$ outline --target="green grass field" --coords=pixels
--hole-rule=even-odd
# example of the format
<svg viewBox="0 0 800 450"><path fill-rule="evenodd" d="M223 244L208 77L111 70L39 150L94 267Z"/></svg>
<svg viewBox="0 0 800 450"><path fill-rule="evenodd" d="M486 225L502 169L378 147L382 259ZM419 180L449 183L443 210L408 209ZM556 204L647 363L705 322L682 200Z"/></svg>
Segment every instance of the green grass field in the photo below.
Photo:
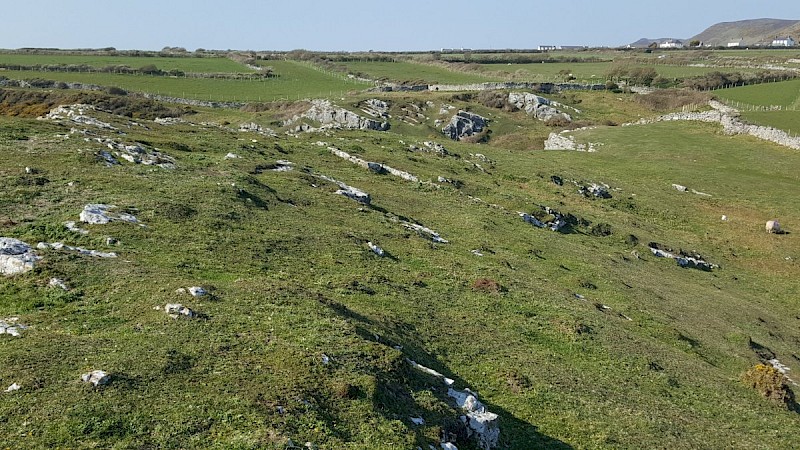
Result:
<svg viewBox="0 0 800 450"><path fill-rule="evenodd" d="M435 84L464 84L491 81L502 81L502 78L470 73L462 73L448 70L440 67L424 64L409 62L348 62L342 64L355 73L361 72L371 78L378 79L384 79L396 82L404 82L420 84L424 83Z"/></svg>
<svg viewBox="0 0 800 450"><path fill-rule="evenodd" d="M774 105L800 107L800 80L791 80L789 81L745 86L717 91L715 95L730 101L735 101L750 105L769 106Z"/></svg>
<svg viewBox="0 0 800 450"><path fill-rule="evenodd" d="M439 447L443 435L461 450L475 450L441 381L410 368L408 358L453 378L456 389L471 388L500 420L500 449L667 448L793 448L800 438L800 414L768 400L740 380L746 370L773 357L799 372L797 309L800 244L799 153L755 138L725 135L717 124L665 121L651 125L605 126L668 112L648 110L627 93L567 92L549 97L580 109L574 120L593 127L573 132L577 141L600 143L597 153L538 150L549 133L560 131L519 112L490 108L465 95L442 93L347 93L367 87L296 61L265 61L280 77L259 82L57 73L69 79L178 96L226 100L283 95L291 99L334 94L337 104L357 112L361 101L377 97L390 103L388 132L333 130L295 135L277 125L296 106L276 105L262 112L201 108L171 126L94 111L86 112L125 133L78 124L0 115L0 236L117 252L118 259L93 258L64 250L36 250L43 259L27 274L0 278L0 320L17 316L28 327L19 338L0 334L0 391L17 382L21 390L0 393L0 448L133 448L290 449L405 449ZM94 136L159 150L175 159L175 170L123 162L108 168L97 155L110 149ZM489 141L482 144L448 141L439 123L460 109L489 117ZM116 222L104 225L79 224L88 235L66 230L87 203L112 203L136 215L145 226ZM678 267L675 261L651 256L649 242L697 253L719 266L709 272ZM436 67L406 63L363 63L389 79L415 81L437 76ZM517 212L532 212L544 204L572 216L563 234L523 223ZM331 154L329 146L418 176L418 183L371 171ZM340 187L320 177L325 175L370 193L369 207L335 193ZM584 198L572 182L609 184L612 199ZM196 319L173 320L162 311L165 303L180 302L201 314ZM111 384L95 389L79 381L92 368L111 372ZM440 233L449 243L435 243L401 225L402 221L420 223ZM279 137L234 131L247 121L276 128ZM445 144L450 156L408 150L430 140ZM34 90L22 102L43 102L62 93ZM778 218L787 234L765 234L764 222ZM213 295L195 298L176 289L205 286ZM270 171L277 160L291 160L294 171ZM71 291L47 287L52 276L64 279ZM368 241L386 250L385 258L371 252ZM674 190L677 183L710 196Z"/></svg>
<svg viewBox="0 0 800 450"><path fill-rule="evenodd" d="M152 64L164 71L177 70L194 73L251 73L255 71L243 65L225 57L206 57L202 58L188 57L147 57L75 55L35 55L0 53L0 64L16 64L28 66L39 65L86 65L98 68L115 65L124 65L135 69Z"/></svg>

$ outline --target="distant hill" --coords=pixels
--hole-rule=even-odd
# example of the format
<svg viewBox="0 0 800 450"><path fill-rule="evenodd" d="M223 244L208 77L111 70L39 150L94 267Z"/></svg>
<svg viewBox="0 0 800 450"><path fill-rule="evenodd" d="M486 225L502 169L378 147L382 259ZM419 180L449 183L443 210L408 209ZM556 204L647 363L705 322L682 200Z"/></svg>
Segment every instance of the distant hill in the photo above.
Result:
<svg viewBox="0 0 800 450"><path fill-rule="evenodd" d="M636 48L647 48L650 44L654 43L660 44L667 41L672 40L678 40L683 41L683 39L671 38L662 38L654 39L642 38L628 45L631 47Z"/></svg>
<svg viewBox="0 0 800 450"><path fill-rule="evenodd" d="M777 36L789 35L798 40L800 31L800 21L796 20L766 19L755 19L730 22L724 22L713 25L701 33L688 40L698 40L707 45L716 46L724 46L728 43L743 40L746 45L769 44Z"/></svg>

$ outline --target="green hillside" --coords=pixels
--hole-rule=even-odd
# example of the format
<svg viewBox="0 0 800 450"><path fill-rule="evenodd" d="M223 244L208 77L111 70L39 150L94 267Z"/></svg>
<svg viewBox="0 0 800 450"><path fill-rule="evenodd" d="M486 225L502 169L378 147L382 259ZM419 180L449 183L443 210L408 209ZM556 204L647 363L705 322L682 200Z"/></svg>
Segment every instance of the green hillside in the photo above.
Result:
<svg viewBox="0 0 800 450"><path fill-rule="evenodd" d="M474 392L487 411L498 415L500 449L575 448L792 448L800 437L796 386L770 366L776 359L793 379L800 366L797 306L800 247L799 152L751 137L724 135L719 125L692 121L615 126L678 110L622 92L584 91L543 94L572 116L570 120L543 122L504 102L509 93L377 93L308 64L285 61L273 64L289 101L253 104L240 109L163 105L129 95L50 89L0 88L0 236L30 243L39 259L31 271L0 278L0 330L16 329L20 336L0 333L0 391L0 413L0 446L12 448L425 449L450 441L460 449L480 449L452 393ZM309 110L306 95L334 98L336 118L354 113L390 124L387 132L324 126L316 117L286 121ZM200 80L221 83L201 92L186 79L155 78L159 90L255 99L274 81ZM489 132L457 142L448 139L441 130L460 109L487 117ZM136 222L82 223L78 216L90 204L116 205L115 212L136 216ZM548 134L569 128L577 143L593 143L596 152L541 150ZM351 69L396 80L400 63L360 63ZM707 270L683 267L653 249L708 262ZM84 103L55 119L37 119L56 105ZM545 221L564 219L559 231L533 226L520 213ZM106 371L110 380L95 387L80 378L94 370ZM369 204L340 195L347 185L370 195ZM165 308L178 302L192 310L191 317L170 317ZM764 223L778 218L786 233L766 234ZM605 197L579 193L592 185L607 185ZM375 100L386 102L385 116L367 112ZM759 375L759 388L772 382L772 400L751 385ZM130 77L112 85L146 91ZM445 80L434 70L417 75L412 79ZM116 253L116 257L91 256L75 248ZM449 386L416 363L453 380ZM202 287L208 294L193 297L189 287ZM396 169L414 177L412 181L391 174ZM343 83L337 95L326 83ZM467 74L450 72L452 83Z"/></svg>

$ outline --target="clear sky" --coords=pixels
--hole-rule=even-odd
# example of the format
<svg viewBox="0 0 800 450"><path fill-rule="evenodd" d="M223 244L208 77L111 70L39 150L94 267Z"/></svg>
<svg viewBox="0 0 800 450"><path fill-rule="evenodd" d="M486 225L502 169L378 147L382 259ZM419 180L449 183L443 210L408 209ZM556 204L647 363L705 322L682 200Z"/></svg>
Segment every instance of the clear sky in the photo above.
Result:
<svg viewBox="0 0 800 450"><path fill-rule="evenodd" d="M407 0L394 2L358 0L263 0L39 0L9 2L1 9L0 48L10 49L28 47L85 48L113 47L120 49L159 50L167 45L189 49L289 50L298 49L337 51L380 50L428 50L444 48L534 48L539 45L620 46L643 38L688 38L719 22L759 18L800 19L800 0L755 1L751 0L624 0L620 1L582 0L561 1L521 0Z"/></svg>

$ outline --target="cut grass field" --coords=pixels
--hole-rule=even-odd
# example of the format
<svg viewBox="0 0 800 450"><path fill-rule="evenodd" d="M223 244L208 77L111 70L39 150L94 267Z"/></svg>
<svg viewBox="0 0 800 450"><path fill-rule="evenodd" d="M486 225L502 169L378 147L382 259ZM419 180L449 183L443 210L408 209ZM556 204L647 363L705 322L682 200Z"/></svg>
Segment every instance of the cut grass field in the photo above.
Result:
<svg viewBox="0 0 800 450"><path fill-rule="evenodd" d="M751 85L715 91L715 95L726 100L740 102L748 105L769 106L776 105L788 107L800 107L800 79L786 81Z"/></svg>
<svg viewBox="0 0 800 450"><path fill-rule="evenodd" d="M201 58L189 57L143 57L121 56L72 55L22 54L0 53L0 64L17 64L26 66L43 65L86 65L100 69L108 66L123 65L134 69L153 64L160 70L167 71L176 70L194 73L251 73L256 72L245 65L223 57L205 57Z"/></svg>
<svg viewBox="0 0 800 450"><path fill-rule="evenodd" d="M406 357L446 374L459 388L470 387L500 419L501 448L791 448L800 438L800 415L769 403L738 380L758 359L752 343L765 348L797 372L797 317L800 202L797 197L799 153L750 138L724 136L716 125L675 122L626 127L604 127L576 132L577 139L604 143L597 153L539 151L503 144L505 136L526 132L539 141L552 130L523 114L492 110L444 94L390 95L393 128L388 132L342 131L270 138L197 124L135 126L125 118L92 113L126 131L113 139L144 143L176 157L177 170L127 164L106 168L93 154L106 147L67 134L76 124L0 117L0 235L111 250L121 254L117 259L93 259L51 249L34 272L0 280L0 318L15 316L30 327L20 339L0 334L0 388L17 381L23 389L2 395L0 433L12 448L94 447L129 448L284 448L309 442L323 449L409 449L438 445L443 433L457 432L459 421L441 382L410 369ZM492 116L490 145L449 142L432 126L398 123L402 105L446 102ZM646 113L628 95L586 92L556 98L582 108L582 119L629 118ZM146 228L128 224L86 225L88 236L66 231L62 224L91 202L112 203L134 211ZM440 175L463 183L436 187L371 172L330 154L327 144L435 182ZM519 219L517 211L533 211L537 205L548 205L581 219L568 234L537 229ZM650 256L648 242L696 251L721 267L710 272L680 268L673 261ZM275 113L212 110L186 120L271 123ZM611 184L613 199L587 199L570 182L558 187L552 177ZM315 174L325 174L371 193L371 208L351 201ZM153 307L178 301L203 314L198 320L175 321ZM437 245L399 225L399 217L429 226L451 242ZM81 374L93 368L112 372L112 384L95 390L79 382ZM458 156L443 157L407 150L422 140L437 140ZM198 284L211 289L211 298L193 298L174 290ZM766 235L763 222L778 217L790 234ZM74 291L65 294L45 286L52 276L64 278ZM262 170L280 158L296 164L291 173ZM483 278L500 284L499 292L478 291L471 286ZM673 190L672 182L712 194L710 198ZM381 246L390 256L381 259L368 249L367 240ZM607 224L614 233L604 237L591 231L596 224ZM107 235L119 239L119 246L105 247ZM413 425L410 417L424 417L425 425ZM472 164L484 154L483 171ZM459 450L476 448L462 439ZM350 107L365 94L342 102Z"/></svg>
<svg viewBox="0 0 800 450"><path fill-rule="evenodd" d="M402 61L398 62L352 62L340 63L348 68L350 72L364 74L374 79L413 84L465 84L492 81L503 81L503 77L496 77L472 73L463 73L454 71L441 67L428 64Z"/></svg>

